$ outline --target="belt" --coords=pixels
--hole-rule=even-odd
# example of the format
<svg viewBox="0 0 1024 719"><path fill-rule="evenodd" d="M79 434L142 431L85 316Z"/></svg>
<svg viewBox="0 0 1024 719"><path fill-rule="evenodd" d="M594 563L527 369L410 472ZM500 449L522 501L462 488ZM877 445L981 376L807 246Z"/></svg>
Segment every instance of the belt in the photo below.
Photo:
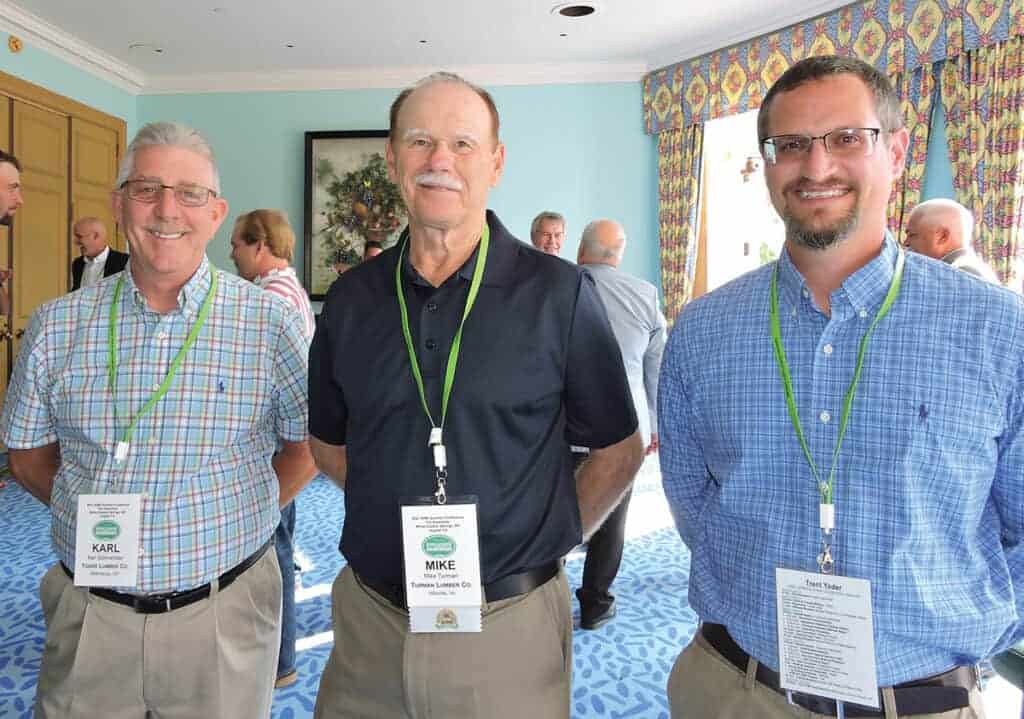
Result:
<svg viewBox="0 0 1024 719"><path fill-rule="evenodd" d="M557 574L562 565L562 560L557 560L527 571L507 576L484 586L484 594L487 602L496 601L527 593L547 582ZM381 582L356 572L357 577L361 583L386 599L394 606L404 611L408 610L404 585L398 585L385 582Z"/></svg>
<svg viewBox="0 0 1024 719"><path fill-rule="evenodd" d="M969 706L969 690L977 685L977 672L975 667L961 666L941 674L892 686L899 716L940 713ZM704 623L700 631L709 644L722 656L742 672L746 671L750 657L730 636L725 626L718 624ZM792 702L814 713L831 716L837 716L836 700L795 692L791 693ZM785 696L786 690L780 687L778 673L759 662L756 673L756 681ZM885 711L850 703L843 703L846 717L883 717ZM883 705L880 695L879 706Z"/></svg>
<svg viewBox="0 0 1024 719"><path fill-rule="evenodd" d="M187 591L148 595L136 595L123 593L108 589L91 587L85 588L91 594L116 603L130 607L137 613L148 614L157 614L169 612L191 604L208 597L211 592L211 584L208 583ZM224 590L262 557L273 542L273 536L253 554L236 566L218 577L218 591ZM74 580L74 573L61 561L61 568L70 579Z"/></svg>

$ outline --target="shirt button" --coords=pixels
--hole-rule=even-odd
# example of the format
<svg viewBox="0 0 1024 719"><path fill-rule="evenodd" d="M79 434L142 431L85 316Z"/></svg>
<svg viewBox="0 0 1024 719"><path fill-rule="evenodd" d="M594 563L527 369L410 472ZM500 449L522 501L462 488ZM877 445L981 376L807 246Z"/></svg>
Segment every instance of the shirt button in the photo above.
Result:
<svg viewBox="0 0 1024 719"><path fill-rule="evenodd" d="M825 355L831 355L833 351L833 347L831 344L827 344L823 347L823 351Z"/></svg>
<svg viewBox="0 0 1024 719"><path fill-rule="evenodd" d="M438 307L436 303L437 302L429 301L426 305L426 309L431 312L433 312L437 311Z"/></svg>
<svg viewBox="0 0 1024 719"><path fill-rule="evenodd" d="M166 334L163 332L159 332L156 336L157 341L163 342L166 338Z"/></svg>
<svg viewBox="0 0 1024 719"><path fill-rule="evenodd" d="M819 414L819 418L822 423L826 423L830 422L831 418L831 414L827 411L823 411Z"/></svg>
<svg viewBox="0 0 1024 719"><path fill-rule="evenodd" d="M868 317L868 313L866 309L862 308L858 311L858 316L863 319Z"/></svg>
<svg viewBox="0 0 1024 719"><path fill-rule="evenodd" d="M802 291L802 296L806 298L807 298L811 295L810 294L807 288L803 288Z"/></svg>
<svg viewBox="0 0 1024 719"><path fill-rule="evenodd" d="M436 340L431 339L427 339L425 342L425 347L429 350L435 350L437 346Z"/></svg>
<svg viewBox="0 0 1024 719"><path fill-rule="evenodd" d="M160 383L154 383L152 386L152 391L156 392L158 391L160 387Z"/></svg>

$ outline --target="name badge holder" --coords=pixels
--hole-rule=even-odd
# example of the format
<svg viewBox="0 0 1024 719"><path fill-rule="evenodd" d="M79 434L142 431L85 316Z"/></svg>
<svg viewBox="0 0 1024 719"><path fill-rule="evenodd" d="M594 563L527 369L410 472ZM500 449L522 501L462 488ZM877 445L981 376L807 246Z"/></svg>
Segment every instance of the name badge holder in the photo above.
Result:
<svg viewBox="0 0 1024 719"><path fill-rule="evenodd" d="M786 691L788 702L793 704L793 691L834 699L839 719L845 717L844 701L879 708L875 656L870 581L836 575L835 543L836 511L834 501L834 486L839 456L864 362L869 339L877 325L889 312L899 294L906 254L899 250L890 286L881 307L861 339L853 375L844 399L838 435L827 480L822 481L802 429L782 339L778 307L777 263L770 279L770 319L773 348L784 390L790 420L816 484L819 496L818 515L822 549L816 556L818 573L776 568L777 625L779 650L780 684Z"/></svg>
<svg viewBox="0 0 1024 719"><path fill-rule="evenodd" d="M411 633L481 632L482 628L482 592L477 501L475 496L449 496L447 492L448 478L448 463L443 431L456 371L464 327L480 288L488 254L489 230L485 222L481 235L478 256L461 321L449 352L445 373L440 423L435 422L427 401L417 356L413 343L401 275L407 242L400 249L395 271L396 290L404 336L412 373L424 412L431 426L427 445L433 458L435 487L433 496L400 500L405 589Z"/></svg>

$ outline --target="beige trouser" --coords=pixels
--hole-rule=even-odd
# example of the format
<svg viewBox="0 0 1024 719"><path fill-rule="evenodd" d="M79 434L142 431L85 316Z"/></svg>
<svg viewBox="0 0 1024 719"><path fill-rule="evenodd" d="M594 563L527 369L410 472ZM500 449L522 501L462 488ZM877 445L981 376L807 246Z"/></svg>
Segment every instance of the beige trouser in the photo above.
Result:
<svg viewBox="0 0 1024 719"><path fill-rule="evenodd" d="M815 719L825 716L788 703L785 696L759 683L753 678L756 667L745 675L713 649L698 631L697 637L679 656L669 677L668 692L672 719L791 719L795 717L803 719ZM899 715L900 719L984 719L981 692L976 688L970 691L970 707L934 714ZM886 719L897 719L891 688L883 692L888 706L883 708Z"/></svg>
<svg viewBox="0 0 1024 719"><path fill-rule="evenodd" d="M321 680L314 717L324 719L565 719L569 716L571 670L572 626L568 586L564 572L526 595L485 604L481 633L410 634L408 615L360 583L350 567L345 567L336 579L332 592L334 646Z"/></svg>
<svg viewBox="0 0 1024 719"><path fill-rule="evenodd" d="M164 614L138 614L128 607L98 597L72 584L58 563L49 569L41 582L40 597L48 629L37 691L35 719L200 719L256 719L269 716L279 646L281 599L281 581L274 547L221 593L213 582L211 597Z"/></svg>

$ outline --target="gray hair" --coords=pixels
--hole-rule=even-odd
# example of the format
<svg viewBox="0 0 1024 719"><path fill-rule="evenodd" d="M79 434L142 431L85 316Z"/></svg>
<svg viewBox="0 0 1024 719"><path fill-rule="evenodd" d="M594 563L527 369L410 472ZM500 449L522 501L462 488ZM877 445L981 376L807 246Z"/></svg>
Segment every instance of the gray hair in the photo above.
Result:
<svg viewBox="0 0 1024 719"><path fill-rule="evenodd" d="M938 198L922 202L915 206L908 217L908 221L916 215L926 220L936 221L941 217L948 217L952 215L960 226L962 243L964 247L971 247L973 239L974 217L970 210L958 202L950 199Z"/></svg>
<svg viewBox="0 0 1024 719"><path fill-rule="evenodd" d="M547 220L560 222L564 231L566 224L565 218L562 214L552 211L541 211L533 220L531 224L530 233L531 239L536 235L540 228L541 223Z"/></svg>
<svg viewBox="0 0 1024 719"><path fill-rule="evenodd" d="M606 260L618 260L622 258L625 248L625 232L620 223L605 218L592 221L586 225L581 236L580 243L583 248L585 255L595 259ZM618 252L608 249L598 238L597 233L599 226L608 222L615 224L623 233L624 241Z"/></svg>
<svg viewBox="0 0 1024 719"><path fill-rule="evenodd" d="M209 143L198 131L183 124L174 122L156 122L147 124L140 129L130 143L120 165L115 187L120 188L134 171L136 153L143 148L154 146L165 146L181 148L194 152L207 159L212 169L213 185L212 189L220 196L220 179L212 148Z"/></svg>

